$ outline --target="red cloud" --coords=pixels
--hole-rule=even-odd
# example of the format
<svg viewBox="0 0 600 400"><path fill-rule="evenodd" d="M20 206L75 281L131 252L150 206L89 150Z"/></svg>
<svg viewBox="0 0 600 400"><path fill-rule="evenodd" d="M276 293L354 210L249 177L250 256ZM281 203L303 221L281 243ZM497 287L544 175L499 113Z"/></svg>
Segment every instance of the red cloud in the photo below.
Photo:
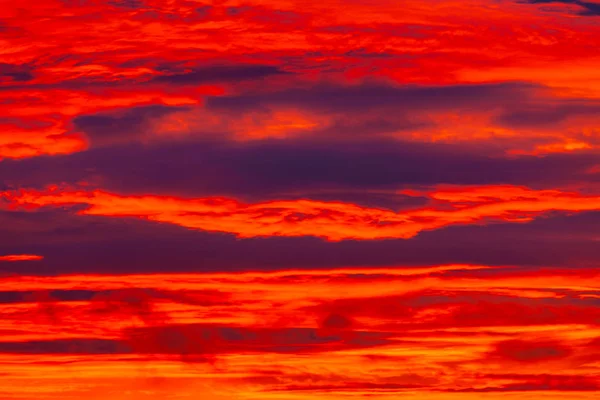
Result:
<svg viewBox="0 0 600 400"><path fill-rule="evenodd" d="M43 256L38 255L24 254L20 254L16 255L0 255L0 261L31 261L42 260Z"/></svg>
<svg viewBox="0 0 600 400"><path fill-rule="evenodd" d="M396 212L372 208L367 208L348 203L323 202L310 200L274 201L252 204L245 204L232 199L220 198L205 198L191 199L161 196L124 196L97 190L89 192L53 189L44 192L29 190L2 193L12 207L25 206L35 208L46 206L60 206L76 204L84 204L89 207L79 213L85 215L98 215L118 217L140 217L153 221L174 224L193 229L233 233L240 237L273 236L318 236L333 241L348 239L359 239L410 238L425 230L439 229L450 225L483 223L488 221L509 222L528 222L550 211L577 212L600 210L600 196L553 190L534 190L522 187L508 186L486 186L444 189L422 194L432 199L429 207Z"/></svg>
<svg viewBox="0 0 600 400"><path fill-rule="evenodd" d="M538 341L509 340L498 343L492 354L508 360L521 362L534 363L560 359L568 357L571 353L570 348L560 342L552 341L546 341L542 340Z"/></svg>

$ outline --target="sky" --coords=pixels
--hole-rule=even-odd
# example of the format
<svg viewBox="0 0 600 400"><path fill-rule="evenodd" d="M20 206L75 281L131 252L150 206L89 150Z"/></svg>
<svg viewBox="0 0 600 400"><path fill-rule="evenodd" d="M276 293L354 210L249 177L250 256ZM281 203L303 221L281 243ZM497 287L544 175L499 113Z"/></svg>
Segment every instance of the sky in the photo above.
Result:
<svg viewBox="0 0 600 400"><path fill-rule="evenodd" d="M0 0L0 398L7 400L182 400L342 400L364 398L379 400L584 400L597 398L600 387L600 59L600 0Z"/></svg>

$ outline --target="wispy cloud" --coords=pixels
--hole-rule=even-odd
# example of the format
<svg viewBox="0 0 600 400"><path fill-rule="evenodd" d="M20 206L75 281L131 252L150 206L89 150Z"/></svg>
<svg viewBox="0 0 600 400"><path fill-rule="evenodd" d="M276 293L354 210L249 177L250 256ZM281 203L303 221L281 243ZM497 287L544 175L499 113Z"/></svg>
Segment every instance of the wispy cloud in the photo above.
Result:
<svg viewBox="0 0 600 400"><path fill-rule="evenodd" d="M0 255L0 261L32 261L39 260L43 259L43 256L38 255L24 254L15 254L13 255Z"/></svg>

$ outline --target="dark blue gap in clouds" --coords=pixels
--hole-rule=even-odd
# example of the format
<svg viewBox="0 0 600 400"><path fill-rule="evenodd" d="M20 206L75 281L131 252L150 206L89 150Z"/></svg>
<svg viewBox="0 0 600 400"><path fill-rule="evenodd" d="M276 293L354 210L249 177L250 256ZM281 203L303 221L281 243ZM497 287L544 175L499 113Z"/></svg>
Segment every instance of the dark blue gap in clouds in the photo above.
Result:
<svg viewBox="0 0 600 400"><path fill-rule="evenodd" d="M239 239L230 234L196 231L173 225L156 223L133 218L116 218L96 216L77 216L65 211L55 209L41 212L0 212L0 225L0 254L37 253L46 257L40 261L1 263L0 267L4 273L47 275L71 273L107 273L202 272L293 269L321 269L352 266L433 265L453 263L466 263L503 266L508 265L527 267L552 266L570 268L584 267L597 268L600 261L600 246L595 238L600 221L600 211L568 216L560 215L539 219L529 223L496 223L485 226L454 226L421 234L409 240L388 240L328 242L314 237L286 238L282 237Z"/></svg>
<svg viewBox="0 0 600 400"><path fill-rule="evenodd" d="M95 149L63 156L45 156L19 160L3 160L0 164L0 188L43 187L49 184L87 182L92 186L122 194L150 194L194 197L215 196L232 196L243 201L254 202L285 196L305 197L304 193L337 190L342 193L351 190L367 201L364 195L369 189L395 190L422 185L450 184L471 185L512 184L546 188L574 182L600 182L600 174L593 175L585 172L598 164L598 154L590 152L509 158L488 156L475 149L468 150L465 146L415 143L384 140L344 143L295 140L286 141L267 140L251 143L239 143L224 141L205 141L164 143L153 146L134 144ZM337 200L353 202L352 195L342 195ZM389 197L383 202L389 204L395 202Z"/></svg>

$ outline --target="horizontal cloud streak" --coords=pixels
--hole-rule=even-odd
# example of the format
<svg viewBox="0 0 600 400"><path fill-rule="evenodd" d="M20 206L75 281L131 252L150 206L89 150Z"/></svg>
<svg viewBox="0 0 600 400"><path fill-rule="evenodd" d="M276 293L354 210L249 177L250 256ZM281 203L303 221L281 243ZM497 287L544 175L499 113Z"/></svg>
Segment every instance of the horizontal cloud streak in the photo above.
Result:
<svg viewBox="0 0 600 400"><path fill-rule="evenodd" d="M113 381L124 366L141 371L149 364L168 381L187 376L195 380L273 395L280 393L340 393L350 390L372 390L398 396L406 390L417 390L422 394L533 392L542 395L549 390L560 392L589 392L598 387L599 336L600 332L598 270L498 268L474 265L446 265L421 268L349 268L333 270L299 270L235 273L135 275L69 275L40 278L16 276L2 280L0 289L54 292L52 301L0 303L4 337L0 345L0 365L13 357L36 357L37 361L22 371L60 370L76 364L72 375L95 387L98 383L83 376L89 371ZM40 385L51 385L55 377L42 374ZM236 380L216 378L226 369ZM17 323L22 312L32 316L28 322ZM67 291L97 295L68 297ZM196 392L183 386L176 393ZM11 378L19 375L16 371L8 369ZM244 386L245 381L254 383L252 388Z"/></svg>
<svg viewBox="0 0 600 400"><path fill-rule="evenodd" d="M332 240L357 239L410 238L425 230L439 229L450 225L480 223L490 220L510 222L528 222L539 216L551 211L578 212L600 210L600 196L586 195L555 190L532 190L527 188L507 186L462 188L422 193L433 201L430 207L411 209L399 212L359 207L353 204L319 202L310 200L280 201L246 205L231 199L219 198L191 199L151 196L121 196L100 191L87 192L52 189L46 192L29 191L7 192L2 193L9 205L39 208L44 206L87 205L79 214L146 218L152 221L170 223L194 229L232 233L240 237L271 236L317 236Z"/></svg>
<svg viewBox="0 0 600 400"><path fill-rule="evenodd" d="M43 259L43 257L39 255L23 254L16 254L14 255L0 255L0 261L32 261L39 260Z"/></svg>

